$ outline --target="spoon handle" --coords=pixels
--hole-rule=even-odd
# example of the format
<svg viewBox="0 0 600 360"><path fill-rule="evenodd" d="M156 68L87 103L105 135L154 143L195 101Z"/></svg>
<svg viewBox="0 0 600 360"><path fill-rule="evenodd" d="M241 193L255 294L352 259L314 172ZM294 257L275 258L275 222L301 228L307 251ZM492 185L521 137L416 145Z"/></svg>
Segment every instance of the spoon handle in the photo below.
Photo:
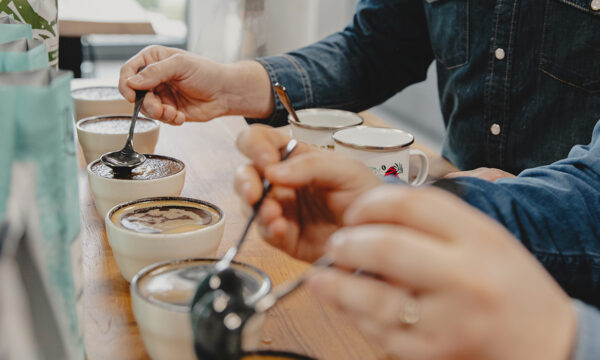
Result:
<svg viewBox="0 0 600 360"><path fill-rule="evenodd" d="M134 112L131 121L128 137L125 145L122 151L133 152L133 148L132 141L135 129L135 127L139 112L143 103L144 98L147 91L145 90L136 90L136 98L134 106Z"/></svg>
<svg viewBox="0 0 600 360"><path fill-rule="evenodd" d="M282 85L280 83L276 82L274 85L275 91L276 89L277 94L284 106L288 112L294 119L295 121L299 123L301 122L291 104L291 102L287 93L286 88Z"/></svg>
<svg viewBox="0 0 600 360"><path fill-rule="evenodd" d="M261 206L273 186L267 179L264 179L263 184L263 191L259 200L254 204L252 212L237 244L237 245L229 249L223 257L215 266L216 271L221 271L228 267L235 257L246 238L250 228L256 217L259 211ZM281 158L281 161L285 161L297 146L297 141L293 139L287 143L284 153Z"/></svg>

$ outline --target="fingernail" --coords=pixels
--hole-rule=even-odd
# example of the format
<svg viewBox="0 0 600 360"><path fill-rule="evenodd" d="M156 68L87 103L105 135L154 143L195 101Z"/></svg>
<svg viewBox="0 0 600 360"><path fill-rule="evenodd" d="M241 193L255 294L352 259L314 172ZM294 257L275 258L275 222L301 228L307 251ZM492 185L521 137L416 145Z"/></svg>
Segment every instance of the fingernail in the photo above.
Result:
<svg viewBox="0 0 600 360"><path fill-rule="evenodd" d="M129 77L127 80L132 83L139 83L143 81L143 77L141 75L137 74L136 75Z"/></svg>

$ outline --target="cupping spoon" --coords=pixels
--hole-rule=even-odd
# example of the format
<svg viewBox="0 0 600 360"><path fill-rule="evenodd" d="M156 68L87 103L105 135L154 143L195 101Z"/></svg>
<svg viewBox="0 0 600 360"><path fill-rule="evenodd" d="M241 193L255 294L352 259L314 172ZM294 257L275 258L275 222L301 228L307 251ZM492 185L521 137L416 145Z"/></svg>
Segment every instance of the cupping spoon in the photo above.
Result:
<svg viewBox="0 0 600 360"><path fill-rule="evenodd" d="M279 98L288 112L294 119L295 121L299 123L301 122L294 109L292 105L288 95L285 87L279 83L277 81L274 85L274 87L276 91Z"/></svg>
<svg viewBox="0 0 600 360"><path fill-rule="evenodd" d="M132 141L135 129L136 121L144 99L144 97L147 92L146 90L136 90L136 98L128 136L125 145L121 150L105 154L101 156L101 161L107 166L111 168L118 173L125 173L129 172L134 168L144 163L146 159L144 155L136 152L133 147Z"/></svg>
<svg viewBox="0 0 600 360"><path fill-rule="evenodd" d="M245 304L242 292L242 281L229 266L235 257L246 238L247 234L259 211L262 204L272 187L269 181L265 179L263 183L263 192L261 197L255 205L241 236L237 244L228 250L224 257L218 262L199 285L191 302L191 320L196 343L201 344L195 349L199 358L208 360L239 359L239 355L230 355L241 349L241 343L237 343L242 337L229 336L230 328L236 328L230 321L238 321L231 317L222 319L221 315L238 312L242 315L235 315L241 320L243 313L251 308ZM286 160L297 146L297 140L290 140L287 145L280 161ZM228 327L221 324L230 323Z"/></svg>

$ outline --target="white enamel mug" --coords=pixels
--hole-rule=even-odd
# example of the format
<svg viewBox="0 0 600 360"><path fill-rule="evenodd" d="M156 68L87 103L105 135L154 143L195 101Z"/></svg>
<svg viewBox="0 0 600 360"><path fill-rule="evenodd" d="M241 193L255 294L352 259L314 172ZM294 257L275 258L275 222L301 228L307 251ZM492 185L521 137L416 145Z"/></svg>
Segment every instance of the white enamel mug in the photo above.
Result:
<svg viewBox="0 0 600 360"><path fill-rule="evenodd" d="M379 176L395 176L408 183L411 158L419 159L419 170L417 176L410 184L416 186L423 184L427 177L429 170L429 159L422 151L415 149L410 149L410 145L415 141L412 134L396 129L361 126L336 131L332 136L335 143L335 151L346 154L362 162L373 170Z"/></svg>
<svg viewBox="0 0 600 360"><path fill-rule="evenodd" d="M363 121L362 117L355 113L347 111L328 109L315 108L296 111L300 122L296 122L291 116L288 116L288 120L291 126L291 134L293 138L299 141L324 149L332 150L334 146L332 135L335 131L346 128L361 125Z"/></svg>

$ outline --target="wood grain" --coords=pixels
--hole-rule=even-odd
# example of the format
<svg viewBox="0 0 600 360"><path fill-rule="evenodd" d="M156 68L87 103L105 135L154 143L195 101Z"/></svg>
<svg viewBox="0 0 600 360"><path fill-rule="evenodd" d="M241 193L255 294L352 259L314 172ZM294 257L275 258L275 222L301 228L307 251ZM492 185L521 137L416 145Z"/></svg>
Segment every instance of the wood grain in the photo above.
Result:
<svg viewBox="0 0 600 360"><path fill-rule="evenodd" d="M129 285L121 276L107 241L103 221L97 213L90 195L85 169L82 164L79 175L82 229L83 233L83 263L86 353L90 360L118 359L133 360L148 358L132 313L129 292ZM212 202L221 207L226 215L226 229L218 253L220 257L238 237L246 220L241 211L240 202L233 190L233 173L238 166L246 161L235 149L235 137L246 125L241 117L228 117L205 123L189 123L179 127L162 125L156 153L171 156L183 160L188 168L182 196L197 198ZM350 321L337 311L320 302L304 289L300 289L297 293L287 298L270 311L263 330L261 348L292 351L313 356L322 359L367 360L385 357L381 350L367 342ZM271 278L275 285L301 274L308 266L270 247L260 240L256 230L252 229L238 259L263 269ZM438 156L429 152L432 157L432 169L441 163L444 167L437 174L451 167ZM367 123L379 126L386 125L370 115L366 115Z"/></svg>

